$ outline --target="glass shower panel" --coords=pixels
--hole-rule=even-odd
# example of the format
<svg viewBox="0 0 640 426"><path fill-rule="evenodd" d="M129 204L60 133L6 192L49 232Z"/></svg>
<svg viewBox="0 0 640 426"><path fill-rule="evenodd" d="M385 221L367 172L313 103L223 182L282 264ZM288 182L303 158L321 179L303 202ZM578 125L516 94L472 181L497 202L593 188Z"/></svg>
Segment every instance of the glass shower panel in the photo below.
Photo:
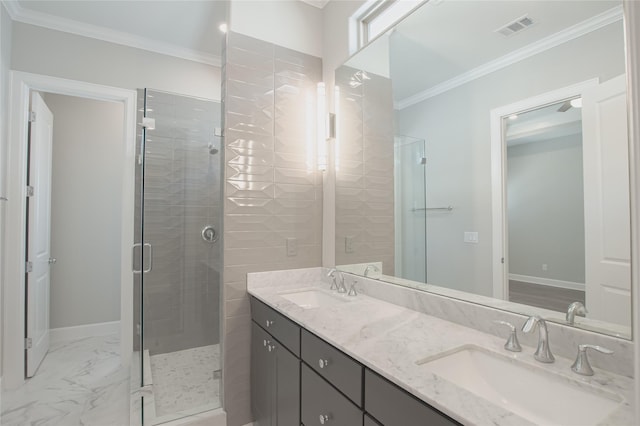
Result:
<svg viewBox="0 0 640 426"><path fill-rule="evenodd" d="M143 248L146 271L142 276L142 289L140 297L143 383L152 390L144 395L144 424L156 424L220 407L221 350L220 343L221 236L222 214L221 180L221 139L218 135L221 119L221 103L146 89L144 103L144 115L155 122L147 122L144 139L142 217Z"/></svg>
<svg viewBox="0 0 640 426"><path fill-rule="evenodd" d="M416 281L427 282L426 245L426 172L425 141L407 136L396 136L394 141L395 159L394 169L395 199L395 227L396 231L395 254L396 276Z"/></svg>

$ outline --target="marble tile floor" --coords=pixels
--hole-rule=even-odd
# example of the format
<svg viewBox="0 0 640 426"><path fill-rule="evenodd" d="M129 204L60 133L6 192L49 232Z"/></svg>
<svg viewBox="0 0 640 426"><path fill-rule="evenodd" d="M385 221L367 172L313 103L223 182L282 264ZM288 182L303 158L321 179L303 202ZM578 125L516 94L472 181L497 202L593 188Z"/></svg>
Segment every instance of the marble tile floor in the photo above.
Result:
<svg viewBox="0 0 640 426"><path fill-rule="evenodd" d="M19 389L2 392L0 425L5 426L23 426L27 425L50 426L125 426L129 424L129 370L120 366L119 347L120 342L118 334L86 338L53 344L34 377L30 379Z"/></svg>
<svg viewBox="0 0 640 426"><path fill-rule="evenodd" d="M155 402L155 414L158 420L182 414L187 415L220 407L220 346L216 344L163 354L157 354L150 357L151 370L153 385L153 395Z"/></svg>

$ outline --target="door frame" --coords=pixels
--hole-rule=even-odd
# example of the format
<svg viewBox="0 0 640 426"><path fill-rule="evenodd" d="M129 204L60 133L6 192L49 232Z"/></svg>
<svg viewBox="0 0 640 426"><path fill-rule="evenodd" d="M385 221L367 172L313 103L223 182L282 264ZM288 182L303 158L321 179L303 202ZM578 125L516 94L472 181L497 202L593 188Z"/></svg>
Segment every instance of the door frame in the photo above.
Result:
<svg viewBox="0 0 640 426"><path fill-rule="evenodd" d="M121 336L120 353L122 366L129 367L133 349L133 284L131 250L134 234L135 149L136 123L136 91L49 76L15 71L10 71L10 101L9 136L7 151L7 196L4 252L6 256L4 268L4 296L2 300L3 339L2 346L3 373L2 386L7 389L19 387L25 380L24 336L25 332L25 233L27 221L26 214L26 185L29 94L33 90L96 100L122 103L124 107L124 132L122 141L122 211L121 246L121 276L120 283L121 299L120 332Z"/></svg>
<svg viewBox="0 0 640 426"><path fill-rule="evenodd" d="M491 110L490 114L491 134L491 186L492 208L492 245L493 297L508 301L508 232L506 220L506 177L505 173L506 153L506 145L504 141L503 117L507 117L513 114L519 114L535 108L553 104L569 98L580 96L584 90L599 84L599 78L594 78L506 105Z"/></svg>

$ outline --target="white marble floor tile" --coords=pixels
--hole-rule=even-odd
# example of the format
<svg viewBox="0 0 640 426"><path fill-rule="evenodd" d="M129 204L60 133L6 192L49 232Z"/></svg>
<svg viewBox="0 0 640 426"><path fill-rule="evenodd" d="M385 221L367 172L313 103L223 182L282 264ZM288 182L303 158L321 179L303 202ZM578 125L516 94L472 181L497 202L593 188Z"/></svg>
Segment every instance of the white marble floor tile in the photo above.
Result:
<svg viewBox="0 0 640 426"><path fill-rule="evenodd" d="M125 426L129 424L129 370L120 366L119 347L119 335L108 335L58 343L51 346L47 355L35 375L17 390L2 392L0 425L7 426L37 425L42 426Z"/></svg>
<svg viewBox="0 0 640 426"><path fill-rule="evenodd" d="M156 408L156 416L161 417L182 413L192 413L200 408L209 410L220 406L220 348L218 344L151 356L151 367L153 382L153 390Z"/></svg>

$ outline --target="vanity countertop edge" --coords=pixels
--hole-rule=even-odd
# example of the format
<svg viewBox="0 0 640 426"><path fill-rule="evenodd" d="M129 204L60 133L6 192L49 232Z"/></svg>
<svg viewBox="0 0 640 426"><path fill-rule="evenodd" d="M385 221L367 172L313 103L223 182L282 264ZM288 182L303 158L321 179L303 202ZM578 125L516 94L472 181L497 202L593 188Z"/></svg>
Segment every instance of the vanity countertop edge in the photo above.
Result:
<svg viewBox="0 0 640 426"><path fill-rule="evenodd" d="M525 346L520 354L503 350L504 339L362 294L352 297L330 292L327 283L319 279L312 280L280 283L275 280L266 285L255 285L249 280L248 293L393 383L464 425L481 425L492 424L502 426L533 424L527 420L431 373L423 371L416 361L440 355L457 349L463 346L474 345L522 362L536 369L545 369L582 385L616 393L624 398L623 404L599 425L632 425L634 413L630 403L633 399L633 379L600 370L592 377L578 376L569 369L573 360L557 357L556 363L541 366L532 359L535 348ZM323 308L305 309L284 298L282 294L310 289L318 290L337 297L345 297L345 303L337 303Z"/></svg>

